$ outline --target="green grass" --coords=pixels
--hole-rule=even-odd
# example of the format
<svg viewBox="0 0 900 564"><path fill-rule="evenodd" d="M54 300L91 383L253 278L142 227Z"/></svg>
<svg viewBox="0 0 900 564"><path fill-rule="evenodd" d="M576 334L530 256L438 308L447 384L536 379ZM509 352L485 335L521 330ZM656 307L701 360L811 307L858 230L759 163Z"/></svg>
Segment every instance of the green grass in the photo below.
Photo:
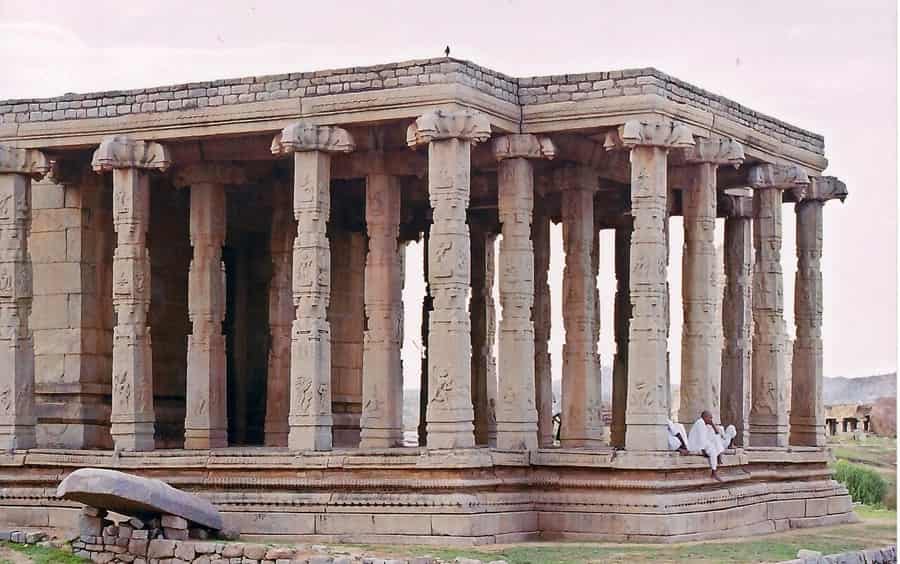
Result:
<svg viewBox="0 0 900 564"><path fill-rule="evenodd" d="M49 547L44 547L36 545L23 545L14 543L0 542L0 547L9 549L25 555L35 564L84 564L85 560L75 556L69 552ZM0 560L0 564L7 561Z"/></svg>
<svg viewBox="0 0 900 564"><path fill-rule="evenodd" d="M622 563L631 562L649 562L660 563L689 561L706 564L729 563L766 562L793 559L801 548L816 550L828 554L879 547L896 542L896 511L868 509L859 512L865 523L818 529L796 530L763 537L754 537L737 541L724 540L670 545L647 545L600 543L524 543L518 545L471 549L453 549L432 547L380 546L365 546L365 550L376 553L407 557L429 555L449 560L458 557L476 558L486 562L499 559L505 560L510 564L570 564L596 562Z"/></svg>

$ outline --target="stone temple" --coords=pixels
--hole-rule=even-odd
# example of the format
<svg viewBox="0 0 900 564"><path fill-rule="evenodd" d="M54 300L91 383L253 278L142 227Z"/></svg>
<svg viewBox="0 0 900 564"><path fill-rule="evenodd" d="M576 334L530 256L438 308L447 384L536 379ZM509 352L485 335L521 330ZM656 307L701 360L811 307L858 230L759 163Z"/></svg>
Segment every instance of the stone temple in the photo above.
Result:
<svg viewBox="0 0 900 564"><path fill-rule="evenodd" d="M440 58L366 67L265 76L41 99L0 101L0 446L0 524L73 529L80 508L53 495L59 480L78 467L110 468L160 479L208 498L243 536L362 542L469 544L548 538L667 541L762 533L855 520L850 498L828 469L822 389L822 206L848 194L842 181L826 175L823 138L651 69L513 78L463 60ZM705 457L667 451L667 417L690 424L704 408L739 432L714 481ZM404 306L422 308L421 423L416 447L403 442L401 349ZM562 376L560 440L552 429L550 353L550 222L562 224L564 255ZM797 217L796 337L787 369L782 266L782 213ZM684 308L681 408L670 415L669 313L672 306ZM684 217L683 295L672 305L667 285L670 216ZM614 230L616 302L598 301L599 231ZM615 336L610 424L601 417L601 374L597 343L602 330ZM428 281L424 303L402 304L403 278L413 268ZM725 300L717 288L715 234L724 227ZM425 243L425 264L404 264L404 247L411 240ZM599 327L601 308L614 308L614 327ZM500 304L491 297L496 275Z"/></svg>

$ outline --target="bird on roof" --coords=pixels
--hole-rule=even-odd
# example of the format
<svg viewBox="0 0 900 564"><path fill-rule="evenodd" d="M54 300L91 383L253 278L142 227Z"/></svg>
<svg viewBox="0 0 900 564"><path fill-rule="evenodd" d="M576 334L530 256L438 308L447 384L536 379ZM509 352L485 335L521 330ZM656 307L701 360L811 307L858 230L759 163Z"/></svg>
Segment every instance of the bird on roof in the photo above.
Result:
<svg viewBox="0 0 900 564"><path fill-rule="evenodd" d="M444 53L446 57L449 57L450 53L450 48L448 44L445 48Z"/></svg>

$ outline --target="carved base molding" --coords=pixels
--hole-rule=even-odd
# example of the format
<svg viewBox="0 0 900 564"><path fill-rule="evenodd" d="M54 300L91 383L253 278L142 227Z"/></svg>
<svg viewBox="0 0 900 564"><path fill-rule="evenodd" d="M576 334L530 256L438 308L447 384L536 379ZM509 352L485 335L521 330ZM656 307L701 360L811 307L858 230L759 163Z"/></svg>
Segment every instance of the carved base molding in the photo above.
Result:
<svg viewBox="0 0 900 564"><path fill-rule="evenodd" d="M738 449L727 454L720 471L725 483L712 481L704 458L666 453L625 453L621 451L543 450L530 454L473 449L438 454L414 448L293 455L275 448L235 449L207 451L160 451L153 453L39 450L0 455L0 525L38 527L64 531L77 527L78 506L55 498L55 486L68 472L83 466L114 468L164 480L177 487L207 496L223 513L227 526L240 530L243 538L300 539L311 542L422 543L449 545L473 545L540 539L568 539L643 542L671 542L767 533L790 529L856 521L846 489L831 478L824 449Z"/></svg>

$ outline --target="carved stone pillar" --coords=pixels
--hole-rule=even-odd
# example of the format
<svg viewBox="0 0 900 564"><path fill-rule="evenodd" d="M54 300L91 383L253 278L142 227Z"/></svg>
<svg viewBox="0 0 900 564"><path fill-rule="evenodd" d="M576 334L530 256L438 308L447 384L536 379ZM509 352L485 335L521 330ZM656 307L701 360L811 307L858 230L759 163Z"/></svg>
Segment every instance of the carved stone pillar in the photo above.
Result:
<svg viewBox="0 0 900 564"><path fill-rule="evenodd" d="M628 385L626 417L626 450L664 450L668 448L667 419L669 415L669 391L667 387L667 350L666 285L667 257L666 231L667 217L667 153L670 148L686 148L694 145L691 133L683 124L670 121L643 122L634 120L627 123L608 135L605 145L608 150L623 146L631 148L631 204L633 224L630 252L630 299L632 306L632 316L629 331L628 370Z"/></svg>
<svg viewBox="0 0 900 564"><path fill-rule="evenodd" d="M484 115L470 110L448 111L440 109L423 114L407 130L407 142L412 147L427 143L429 151L428 174L429 198L433 213L428 252L429 287L434 300L434 308L430 315L428 352L429 360L429 403L427 411L428 447L435 449L469 447L474 446L473 419L470 385L471 369L470 325L466 304L470 279L470 246L466 215L469 199L471 146L490 137L490 124Z"/></svg>
<svg viewBox="0 0 900 564"><path fill-rule="evenodd" d="M751 382L752 312L752 237L751 233L752 211L752 201L750 197L725 195L724 207L729 211L725 221L724 250L724 267L726 280L722 311L723 337L721 380L721 420L723 424L734 424L737 433L733 443L738 446L749 446L749 419Z"/></svg>
<svg viewBox="0 0 900 564"><path fill-rule="evenodd" d="M534 350L536 407L538 419L538 443L540 447L548 447L554 445L553 426L553 405L551 359L549 348L551 324L551 300L548 278L550 262L550 219L543 201L538 200L535 207L532 228L532 238L534 250L534 304L532 313L535 341Z"/></svg>
<svg viewBox="0 0 900 564"><path fill-rule="evenodd" d="M593 196L598 186L597 177L592 170L582 167L567 167L556 171L556 183L562 193L563 242L565 254L563 286L563 317L565 329L565 342L563 348L563 359L560 444L565 447L589 447L602 445L601 390L596 364L595 311L595 296L596 278L593 274L592 251L595 232L593 217Z"/></svg>
<svg viewBox="0 0 900 564"><path fill-rule="evenodd" d="M113 261L113 302L116 314L116 325L114 329L111 434L117 448L132 450L152 450L154 446L154 422L151 340L148 313L150 302L150 259L146 241L150 210L149 170L165 171L171 165L167 149L158 143L139 141L123 136L106 138L93 155L92 166L96 172L113 171L113 219L117 240Z"/></svg>
<svg viewBox="0 0 900 564"><path fill-rule="evenodd" d="M847 195L846 185L835 177L814 177L807 193L795 206L796 216L796 243L797 265L794 299L796 336L793 347L791 408L790 419L790 445L825 447L823 388L822 314L823 308L821 263L823 236L823 209L825 202L831 199L839 199L843 202Z"/></svg>
<svg viewBox="0 0 900 564"><path fill-rule="evenodd" d="M187 381L184 449L204 449L225 447L228 443L227 428L227 385L225 336L222 332L226 303L225 269L221 254L226 232L226 204L225 185L244 181L241 171L232 167L218 165L199 165L180 170L175 181L177 185L190 186L190 236L193 254L189 272L188 307L192 330L187 341Z"/></svg>
<svg viewBox="0 0 900 564"><path fill-rule="evenodd" d="M366 179L366 221L368 236L368 252L365 269L365 309L367 320L364 341L362 386L361 447L386 447L403 446L403 380L401 354L403 319L402 290L402 259L398 245L401 202L401 189L397 177L375 170Z"/></svg>
<svg viewBox="0 0 900 564"><path fill-rule="evenodd" d="M533 166L529 159L555 157L555 149L549 138L518 134L495 139L493 145L494 156L500 161L498 171L498 207L502 233L500 246L499 279L501 310L499 345L499 366L497 420L497 448L509 450L537 449L538 444L538 415L535 403L535 337L532 315L535 288L534 259L531 237L531 224L534 205L534 183ZM543 274L546 286L546 269Z"/></svg>
<svg viewBox="0 0 900 564"><path fill-rule="evenodd" d="M471 233L471 297L469 304L471 327L472 359L472 398L474 413L474 428L476 445L492 445L492 440L496 440L496 411L492 401L496 396L496 372L493 347L495 333L493 289L494 275L494 244L496 237L492 226L486 225L483 218L479 220L470 216L469 222Z"/></svg>
<svg viewBox="0 0 900 564"><path fill-rule="evenodd" d="M753 204L754 208L753 238L755 253L753 276L752 304L754 327L752 358L752 403L750 415L750 446L785 447L788 443L788 425L786 400L785 325L783 314L783 276L781 264L782 224L782 191L810 183L806 173L795 166L757 165L749 171L748 183L754 188Z"/></svg>
<svg viewBox="0 0 900 564"><path fill-rule="evenodd" d="M682 192L684 239L682 277L683 311L680 404L678 421L686 425L693 423L705 409L710 411L714 420L720 421L719 405L721 384L721 349L718 338L718 332L721 321L717 316L717 303L721 298L717 295L715 235L717 167L721 164L739 166L744 158L742 145L729 139L700 139L694 147L686 151L686 162L693 165L687 169L687 185Z"/></svg>
<svg viewBox="0 0 900 564"><path fill-rule="evenodd" d="M629 263L632 227L630 216L625 218L627 224L615 228L615 266L616 288L614 308L614 335L616 350L613 363L612 402L612 417L610 434L611 444L621 448L625 446L625 431L628 382L628 342L631 317L631 307L629 291Z"/></svg>
<svg viewBox="0 0 900 564"><path fill-rule="evenodd" d="M272 271L268 300L270 345L267 362L266 412L264 428L266 446L287 446L289 429L291 356L291 327L295 316L293 304L291 274L293 241L297 231L292 209L291 187L278 183L273 188L273 211L270 244Z"/></svg>
<svg viewBox="0 0 900 564"><path fill-rule="evenodd" d="M301 121L287 127L273 140L271 150L275 155L292 154L294 158L294 186L293 209L298 228L293 248L293 295L296 312L292 325L289 430L288 445L291 450L330 450L332 445L330 325L327 318L331 282L329 241L326 232L330 209L331 152L351 152L356 147L349 133L337 127L320 126Z"/></svg>
<svg viewBox="0 0 900 564"><path fill-rule="evenodd" d="M34 351L29 321L32 298L31 263L27 245L30 216L30 187L32 179L39 180L50 170L49 162L42 152L8 147L0 144L0 450L27 449L35 446Z"/></svg>

